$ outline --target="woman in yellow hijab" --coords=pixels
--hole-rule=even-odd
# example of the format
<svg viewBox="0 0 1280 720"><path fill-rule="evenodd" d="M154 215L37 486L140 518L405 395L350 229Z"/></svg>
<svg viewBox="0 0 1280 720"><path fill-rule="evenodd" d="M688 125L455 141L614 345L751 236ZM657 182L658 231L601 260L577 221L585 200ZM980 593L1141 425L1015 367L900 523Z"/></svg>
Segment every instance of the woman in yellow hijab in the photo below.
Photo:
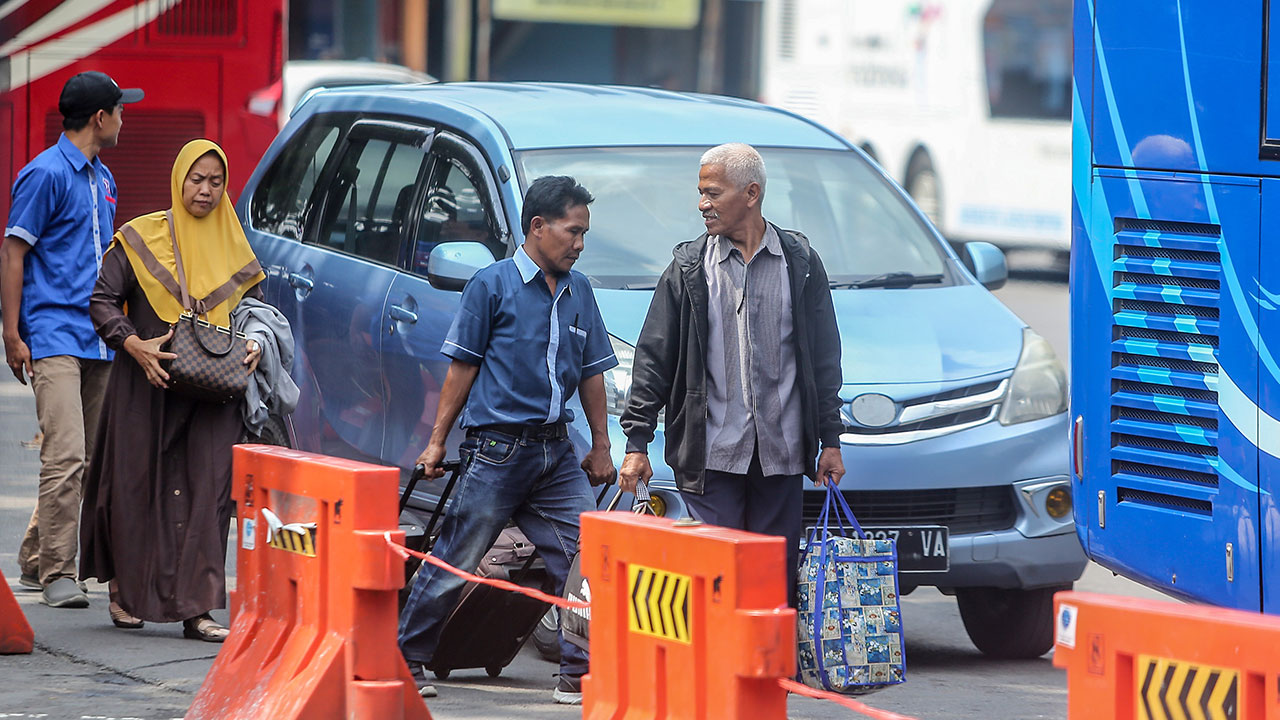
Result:
<svg viewBox="0 0 1280 720"><path fill-rule="evenodd" d="M259 282L265 277L235 215L232 200L226 193L228 171L225 153L213 142L195 139L180 151L171 174L172 208L135 218L120 229L106 255L89 307L98 335L116 352L83 492L80 575L110 582L110 617L118 628L141 628L144 621L182 622L185 637L221 643L228 631L211 618L209 611L226 607L225 552L230 519L231 447L240 437L242 424L238 403L207 403L167 390L168 377L161 362L176 356L161 350L183 310L190 310L221 326L229 326L231 312L244 297L262 298ZM251 340L244 364L255 367L260 350Z"/></svg>

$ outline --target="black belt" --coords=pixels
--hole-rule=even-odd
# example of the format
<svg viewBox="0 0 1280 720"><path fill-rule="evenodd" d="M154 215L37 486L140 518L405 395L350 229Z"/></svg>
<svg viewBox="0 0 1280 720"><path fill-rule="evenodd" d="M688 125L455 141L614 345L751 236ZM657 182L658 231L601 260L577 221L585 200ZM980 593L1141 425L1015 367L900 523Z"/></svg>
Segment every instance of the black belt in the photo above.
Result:
<svg viewBox="0 0 1280 720"><path fill-rule="evenodd" d="M468 429L468 434L483 432L494 432L506 435L522 440L542 441L557 440L563 440L568 438L567 427L564 422L551 424L535 425L526 425L510 423L494 424L473 427Z"/></svg>

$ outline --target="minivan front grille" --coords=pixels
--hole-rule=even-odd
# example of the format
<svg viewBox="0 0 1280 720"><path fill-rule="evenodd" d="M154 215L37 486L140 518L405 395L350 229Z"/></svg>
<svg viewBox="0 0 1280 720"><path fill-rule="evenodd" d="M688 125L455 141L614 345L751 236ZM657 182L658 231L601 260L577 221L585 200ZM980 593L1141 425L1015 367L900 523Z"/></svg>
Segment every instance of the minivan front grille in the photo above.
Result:
<svg viewBox="0 0 1280 720"><path fill-rule="evenodd" d="M843 495L861 525L878 526L945 525L953 535L1001 530L1012 527L1016 520L1014 490L1010 485L979 487L878 491L842 490ZM806 527L815 526L823 508L824 494L816 491L804 493L803 516Z"/></svg>
<svg viewBox="0 0 1280 720"><path fill-rule="evenodd" d="M1114 300L1111 351L1110 465L1118 503L1211 516L1213 503L1204 499L1205 488L1217 488L1218 376L1220 261L1220 228L1216 225L1121 219L1116 222L1117 233L1112 267Z"/></svg>
<svg viewBox="0 0 1280 720"><path fill-rule="evenodd" d="M866 427L853 422L852 411L847 405L845 411L845 426L841 441L852 444L899 444L943 435L983 424L996 418L1007 387L1007 380L991 380L899 402L901 408L895 421L886 427Z"/></svg>

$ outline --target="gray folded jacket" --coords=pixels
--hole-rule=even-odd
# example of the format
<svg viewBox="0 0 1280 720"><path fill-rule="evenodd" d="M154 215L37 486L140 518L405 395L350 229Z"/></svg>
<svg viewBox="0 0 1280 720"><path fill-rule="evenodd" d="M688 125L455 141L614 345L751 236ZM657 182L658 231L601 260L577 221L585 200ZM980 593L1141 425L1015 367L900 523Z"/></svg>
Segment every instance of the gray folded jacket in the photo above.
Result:
<svg viewBox="0 0 1280 720"><path fill-rule="evenodd" d="M294 338L288 321L280 311L273 306L252 298L244 298L232 312L231 321L233 329L256 341L261 349L261 357L252 380L248 385L242 407L245 427L257 436L272 414L283 418L296 408L299 398L299 389L288 373L294 359Z"/></svg>

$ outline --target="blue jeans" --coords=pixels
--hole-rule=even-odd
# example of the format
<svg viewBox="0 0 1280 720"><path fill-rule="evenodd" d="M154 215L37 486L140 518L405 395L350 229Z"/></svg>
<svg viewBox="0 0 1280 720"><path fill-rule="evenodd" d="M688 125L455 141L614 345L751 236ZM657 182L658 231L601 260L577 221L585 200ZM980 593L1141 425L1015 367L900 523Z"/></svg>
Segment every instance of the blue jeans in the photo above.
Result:
<svg viewBox="0 0 1280 720"><path fill-rule="evenodd" d="M571 563L577 553L581 513L595 509L589 482L569 440L520 440L506 434L489 431L471 431L459 450L463 466L432 553L449 565L473 572L511 519L537 548L553 581L555 593L562 594ZM445 619L455 606L466 581L425 562L419 572L400 618L399 644L406 661L427 664L432 660ZM561 674L580 676L588 670L588 654L560 636Z"/></svg>

